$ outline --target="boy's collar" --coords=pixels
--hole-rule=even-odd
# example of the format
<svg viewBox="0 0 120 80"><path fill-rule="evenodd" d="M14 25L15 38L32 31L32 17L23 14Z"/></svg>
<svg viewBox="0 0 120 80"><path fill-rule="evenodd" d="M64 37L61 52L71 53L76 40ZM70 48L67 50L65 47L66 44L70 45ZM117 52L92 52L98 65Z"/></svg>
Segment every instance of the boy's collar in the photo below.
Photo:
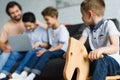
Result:
<svg viewBox="0 0 120 80"><path fill-rule="evenodd" d="M98 24L94 26L90 26L90 30L93 31L94 30L95 31L100 27L102 27L100 26L104 23L105 19L102 19Z"/></svg>

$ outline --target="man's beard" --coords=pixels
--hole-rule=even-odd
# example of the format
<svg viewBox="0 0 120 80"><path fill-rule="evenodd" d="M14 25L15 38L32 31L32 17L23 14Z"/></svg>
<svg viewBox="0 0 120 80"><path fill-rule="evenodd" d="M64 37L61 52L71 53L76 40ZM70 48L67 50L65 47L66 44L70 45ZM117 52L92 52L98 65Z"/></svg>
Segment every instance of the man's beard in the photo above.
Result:
<svg viewBox="0 0 120 80"><path fill-rule="evenodd" d="M12 18L13 20L17 22L21 20L22 17L20 15L19 18L15 17Z"/></svg>

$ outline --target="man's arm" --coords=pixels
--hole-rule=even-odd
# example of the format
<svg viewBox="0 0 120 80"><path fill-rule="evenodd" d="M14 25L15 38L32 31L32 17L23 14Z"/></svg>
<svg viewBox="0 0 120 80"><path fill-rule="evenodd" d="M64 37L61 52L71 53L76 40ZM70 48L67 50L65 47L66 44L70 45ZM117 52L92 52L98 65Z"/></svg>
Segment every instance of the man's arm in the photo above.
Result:
<svg viewBox="0 0 120 80"><path fill-rule="evenodd" d="M48 28L47 24L45 24L37 20L36 23L38 25L41 27L44 27L42 28L46 29Z"/></svg>
<svg viewBox="0 0 120 80"><path fill-rule="evenodd" d="M5 48L4 42L3 44L0 40L0 48L2 51L6 49Z"/></svg>
<svg viewBox="0 0 120 80"><path fill-rule="evenodd" d="M3 52L10 53L11 51L12 50L8 48L6 44L5 44L0 41L0 48Z"/></svg>

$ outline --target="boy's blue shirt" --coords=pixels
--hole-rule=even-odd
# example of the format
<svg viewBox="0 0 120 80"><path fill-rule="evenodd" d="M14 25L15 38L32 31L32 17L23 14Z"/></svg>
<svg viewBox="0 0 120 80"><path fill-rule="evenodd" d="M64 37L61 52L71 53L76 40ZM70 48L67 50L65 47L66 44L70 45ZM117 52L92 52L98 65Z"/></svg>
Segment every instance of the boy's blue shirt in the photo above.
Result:
<svg viewBox="0 0 120 80"><path fill-rule="evenodd" d="M32 32L28 30L26 30L22 33L24 34L28 34L29 38L30 38L32 46L35 42L48 42L48 37L47 30L46 30L43 28L39 26L36 26L36 27ZM38 47L38 49L42 48L43 47Z"/></svg>

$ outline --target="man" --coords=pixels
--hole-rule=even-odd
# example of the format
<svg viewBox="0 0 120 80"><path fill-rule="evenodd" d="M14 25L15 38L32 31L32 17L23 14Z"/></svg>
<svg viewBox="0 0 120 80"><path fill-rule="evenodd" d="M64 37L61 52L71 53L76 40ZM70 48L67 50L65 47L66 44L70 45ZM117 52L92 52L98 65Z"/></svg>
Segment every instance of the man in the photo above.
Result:
<svg viewBox="0 0 120 80"><path fill-rule="evenodd" d="M21 6L16 2L12 1L8 3L6 7L6 12L10 18L10 20L5 23L2 29L0 36L0 43L3 45L0 45L1 52L2 52L0 56L0 65L1 63L0 68L0 72L3 66L7 60L7 59L11 52L11 49L8 43L8 36L12 35L21 34L24 30L25 28L22 21L22 10Z"/></svg>

